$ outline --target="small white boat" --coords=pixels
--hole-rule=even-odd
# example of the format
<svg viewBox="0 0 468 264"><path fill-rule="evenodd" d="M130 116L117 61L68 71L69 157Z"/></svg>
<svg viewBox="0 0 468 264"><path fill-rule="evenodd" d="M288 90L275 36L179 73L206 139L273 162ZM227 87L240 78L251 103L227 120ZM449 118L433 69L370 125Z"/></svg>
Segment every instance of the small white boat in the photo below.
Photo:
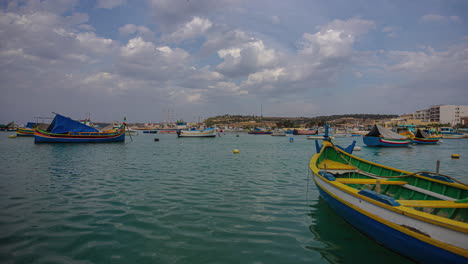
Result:
<svg viewBox="0 0 468 264"><path fill-rule="evenodd" d="M177 136L180 137L216 137L216 128L210 127L212 128L208 128L201 130L178 130L177 132Z"/></svg>
<svg viewBox="0 0 468 264"><path fill-rule="evenodd" d="M286 133L282 130L278 130L276 131L272 131L274 132L270 135L273 136L286 136Z"/></svg>
<svg viewBox="0 0 468 264"><path fill-rule="evenodd" d="M440 133L442 137L442 138L447 139L457 139L464 138L465 135L462 133L455 132L455 131L453 128L449 127L442 127Z"/></svg>

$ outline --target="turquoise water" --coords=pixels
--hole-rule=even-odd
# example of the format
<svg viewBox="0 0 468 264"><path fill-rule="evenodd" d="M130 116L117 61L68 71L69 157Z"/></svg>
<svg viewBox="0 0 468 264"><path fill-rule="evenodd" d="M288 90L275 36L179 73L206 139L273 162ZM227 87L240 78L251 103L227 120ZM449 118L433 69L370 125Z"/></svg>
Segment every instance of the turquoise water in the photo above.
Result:
<svg viewBox="0 0 468 264"><path fill-rule="evenodd" d="M0 263L356 263L405 263L409 261L378 245L352 228L334 213L319 196L308 172L308 163L315 150L314 141L295 135L292 144L287 137L274 137L262 135L230 134L215 138L178 138L174 135L158 135L142 134L124 143L94 144L34 144L32 138L7 138L8 133L0 133ZM468 182L468 139L446 140L442 144L433 146L417 146L396 149L363 147L355 155L380 163L412 171L435 170L436 160L441 160L441 172ZM354 139L362 146L362 138L337 138L334 142L346 146ZM462 157L456 160L449 157L455 152ZM233 154L232 149L240 149L240 154Z"/></svg>

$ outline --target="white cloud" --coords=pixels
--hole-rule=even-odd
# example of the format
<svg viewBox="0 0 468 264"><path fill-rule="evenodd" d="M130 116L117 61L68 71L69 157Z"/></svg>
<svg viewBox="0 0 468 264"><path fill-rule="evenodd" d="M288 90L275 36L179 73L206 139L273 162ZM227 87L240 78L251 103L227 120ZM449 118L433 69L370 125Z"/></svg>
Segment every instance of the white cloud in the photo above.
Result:
<svg viewBox="0 0 468 264"><path fill-rule="evenodd" d="M225 94L236 95L247 95L248 93L248 91L247 90L243 90L236 84L232 82L217 82L212 85L208 86L208 88L216 90Z"/></svg>
<svg viewBox="0 0 468 264"><path fill-rule="evenodd" d="M284 68L276 68L274 69L269 69L259 72L254 73L249 75L245 83L245 85L253 85L263 83L273 82L277 82L281 77L285 77L286 73Z"/></svg>
<svg viewBox="0 0 468 264"><path fill-rule="evenodd" d="M113 52L115 49L116 45L112 39L108 39L99 37L93 32L87 32L83 33L76 34L76 38L79 42L81 47L82 47L87 50L91 51L95 53L102 54Z"/></svg>
<svg viewBox="0 0 468 264"><path fill-rule="evenodd" d="M181 26L173 33L168 37L169 40L176 41L181 41L189 39L195 38L202 35L210 29L213 25L213 24L209 19L197 17L193 17L193 19L185 24Z"/></svg>
<svg viewBox="0 0 468 264"><path fill-rule="evenodd" d="M218 52L218 56L223 59L223 62L219 64L216 68L221 73L235 77L236 76L244 75L258 71L270 67L274 67L278 60L276 52L272 49L266 48L262 40L255 40L257 41L248 42L238 46L220 50Z"/></svg>
<svg viewBox="0 0 468 264"><path fill-rule="evenodd" d="M127 45L120 48L120 60L116 66L121 74L128 76L150 80L168 80L184 74L188 67L187 63L190 56L186 51L178 48L171 48L167 46L157 46L150 42L145 41L140 37L136 37L128 41Z"/></svg>
<svg viewBox="0 0 468 264"><path fill-rule="evenodd" d="M144 26L139 26L132 24L127 24L119 28L119 30L120 34L126 36L135 35L141 37L146 40L152 40L154 37L154 32L148 28Z"/></svg>
<svg viewBox="0 0 468 264"><path fill-rule="evenodd" d="M303 34L303 41L300 43L302 47L300 53L306 55L313 56L317 56L320 58L327 58L346 57L351 55L353 45L359 36L366 33L375 27L374 22L357 18L353 18L347 21L335 20L327 25L322 27L320 31L314 34L306 33Z"/></svg>
<svg viewBox="0 0 468 264"><path fill-rule="evenodd" d="M183 24L187 23L187 18L200 17L207 17L210 15L217 13L218 10L227 10L229 7L241 4L238 0L200 0L192 1L156 0L148 0L151 11L154 19L163 32L172 32L179 28Z"/></svg>
<svg viewBox="0 0 468 264"><path fill-rule="evenodd" d="M96 7L99 8L107 9L111 9L118 6L125 4L126 0L97 0L97 2Z"/></svg>

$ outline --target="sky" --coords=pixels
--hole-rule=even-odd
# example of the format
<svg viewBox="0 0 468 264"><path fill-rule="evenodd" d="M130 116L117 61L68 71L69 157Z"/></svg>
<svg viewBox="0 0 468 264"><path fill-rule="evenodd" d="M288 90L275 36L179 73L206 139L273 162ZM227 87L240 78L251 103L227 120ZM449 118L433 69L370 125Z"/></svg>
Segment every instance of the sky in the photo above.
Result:
<svg viewBox="0 0 468 264"><path fill-rule="evenodd" d="M128 122L157 122L181 119L191 122L217 115L230 114L292 117L363 113L374 114L397 114L410 113L439 104L468 105L468 1L460 0L377 0L373 1L323 0L256 0L57 0L7 1L0 1L0 123L14 120L18 122L36 121L35 117L52 117L54 111L78 120L90 116L95 122L118 121L126 117Z"/></svg>

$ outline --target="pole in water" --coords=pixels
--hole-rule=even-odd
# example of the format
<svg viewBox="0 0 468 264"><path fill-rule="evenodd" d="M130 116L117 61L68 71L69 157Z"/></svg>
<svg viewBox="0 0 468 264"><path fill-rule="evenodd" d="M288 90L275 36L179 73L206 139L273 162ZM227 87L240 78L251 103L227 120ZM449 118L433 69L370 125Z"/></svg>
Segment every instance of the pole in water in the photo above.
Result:
<svg viewBox="0 0 468 264"><path fill-rule="evenodd" d="M439 175L440 167L440 160L437 160L436 167L436 175Z"/></svg>

